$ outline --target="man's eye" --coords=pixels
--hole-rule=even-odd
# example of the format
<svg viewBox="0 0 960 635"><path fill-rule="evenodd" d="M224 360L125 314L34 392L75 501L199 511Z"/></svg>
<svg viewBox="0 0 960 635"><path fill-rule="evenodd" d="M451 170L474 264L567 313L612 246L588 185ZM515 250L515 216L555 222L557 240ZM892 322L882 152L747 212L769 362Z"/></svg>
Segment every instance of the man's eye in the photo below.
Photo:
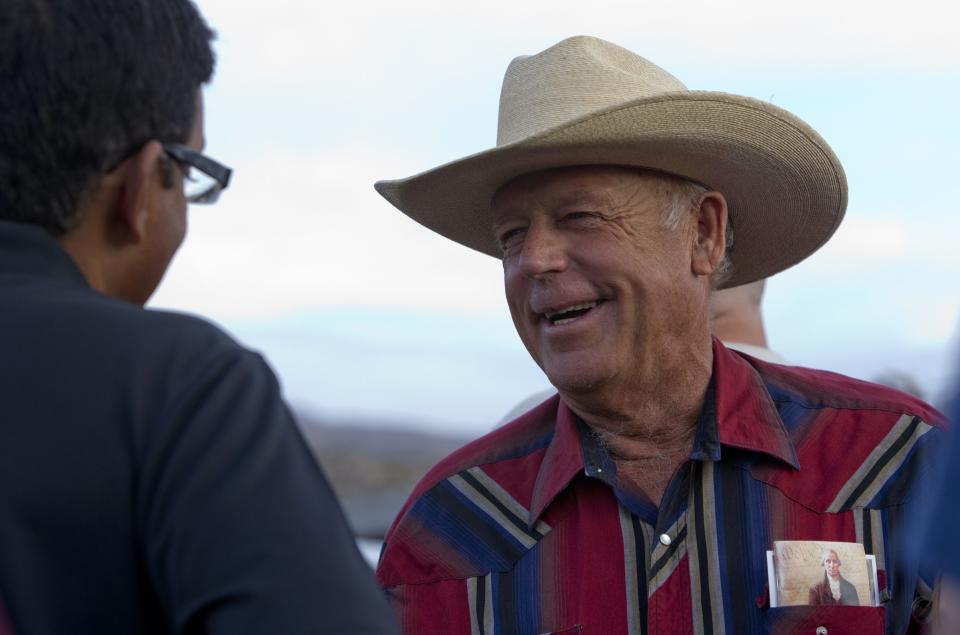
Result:
<svg viewBox="0 0 960 635"><path fill-rule="evenodd" d="M593 212L581 211L576 211L564 214L561 219L562 222L576 222L595 219L597 215Z"/></svg>
<svg viewBox="0 0 960 635"><path fill-rule="evenodd" d="M499 234L498 239L501 248L505 251L519 242L522 237L524 230L522 227L517 227L504 230Z"/></svg>

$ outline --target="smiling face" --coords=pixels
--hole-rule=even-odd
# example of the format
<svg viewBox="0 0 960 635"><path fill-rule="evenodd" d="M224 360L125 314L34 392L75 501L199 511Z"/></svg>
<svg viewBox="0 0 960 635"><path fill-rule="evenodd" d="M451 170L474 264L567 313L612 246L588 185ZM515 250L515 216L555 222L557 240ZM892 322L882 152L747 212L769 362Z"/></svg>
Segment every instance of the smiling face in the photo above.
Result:
<svg viewBox="0 0 960 635"><path fill-rule="evenodd" d="M658 355L668 347L684 347L697 337L709 343L705 318L709 278L692 270L697 232L695 214L682 214L676 228L665 227L662 216L671 203L675 180L620 167L594 166L556 169L520 177L499 190L493 201L494 232L504 251L505 292L513 320L526 347L557 389L575 392L588 391L612 381L627 387L636 377L656 366Z"/></svg>

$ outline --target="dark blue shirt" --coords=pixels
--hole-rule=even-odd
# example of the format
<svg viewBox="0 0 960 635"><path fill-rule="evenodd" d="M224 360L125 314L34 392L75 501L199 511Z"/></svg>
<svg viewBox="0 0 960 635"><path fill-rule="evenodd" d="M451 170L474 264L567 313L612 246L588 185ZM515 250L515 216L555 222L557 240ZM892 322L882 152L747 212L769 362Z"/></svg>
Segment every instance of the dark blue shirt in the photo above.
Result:
<svg viewBox="0 0 960 635"><path fill-rule="evenodd" d="M336 501L281 398L277 380L260 356L243 348L214 326L190 316L143 309L94 292L67 254L40 228L0 221L0 571L0 594L18 633L393 633L392 618L354 544Z"/></svg>
<svg viewBox="0 0 960 635"><path fill-rule="evenodd" d="M941 473L939 481L932 497L926 501L924 513L920 522L923 526L917 541L913 545L921 551L924 562L931 572L950 576L956 582L960 582L960 513L960 507L957 503L957 490L960 485L960 433L955 426L960 419L960 384L957 384L946 411L953 425L951 429L940 467ZM960 375L955 380L960 383ZM959 365L956 372L960 372Z"/></svg>

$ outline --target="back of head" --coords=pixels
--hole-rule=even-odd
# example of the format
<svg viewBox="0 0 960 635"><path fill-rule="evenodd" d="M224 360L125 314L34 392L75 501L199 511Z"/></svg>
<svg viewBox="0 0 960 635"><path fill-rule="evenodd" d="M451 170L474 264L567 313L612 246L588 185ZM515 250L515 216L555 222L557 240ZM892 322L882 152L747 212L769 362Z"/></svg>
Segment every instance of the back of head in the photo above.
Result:
<svg viewBox="0 0 960 635"><path fill-rule="evenodd" d="M213 75L214 57L210 44L213 34L190 0L4 0L0 5L0 219L42 226L54 236L68 231L77 224L84 199L102 175L149 140L185 142L194 124L197 89Z"/></svg>

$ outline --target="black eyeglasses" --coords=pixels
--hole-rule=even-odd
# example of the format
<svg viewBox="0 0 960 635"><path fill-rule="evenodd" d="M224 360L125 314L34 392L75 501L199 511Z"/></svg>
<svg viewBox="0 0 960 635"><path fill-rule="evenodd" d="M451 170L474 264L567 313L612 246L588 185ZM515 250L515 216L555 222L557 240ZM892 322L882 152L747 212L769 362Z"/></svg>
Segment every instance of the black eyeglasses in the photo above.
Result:
<svg viewBox="0 0 960 635"><path fill-rule="evenodd" d="M184 196L188 202L198 204L211 204L217 201L221 192L227 188L232 173L231 169L195 150L185 145L173 143L165 143L161 145L167 154L184 168Z"/></svg>

